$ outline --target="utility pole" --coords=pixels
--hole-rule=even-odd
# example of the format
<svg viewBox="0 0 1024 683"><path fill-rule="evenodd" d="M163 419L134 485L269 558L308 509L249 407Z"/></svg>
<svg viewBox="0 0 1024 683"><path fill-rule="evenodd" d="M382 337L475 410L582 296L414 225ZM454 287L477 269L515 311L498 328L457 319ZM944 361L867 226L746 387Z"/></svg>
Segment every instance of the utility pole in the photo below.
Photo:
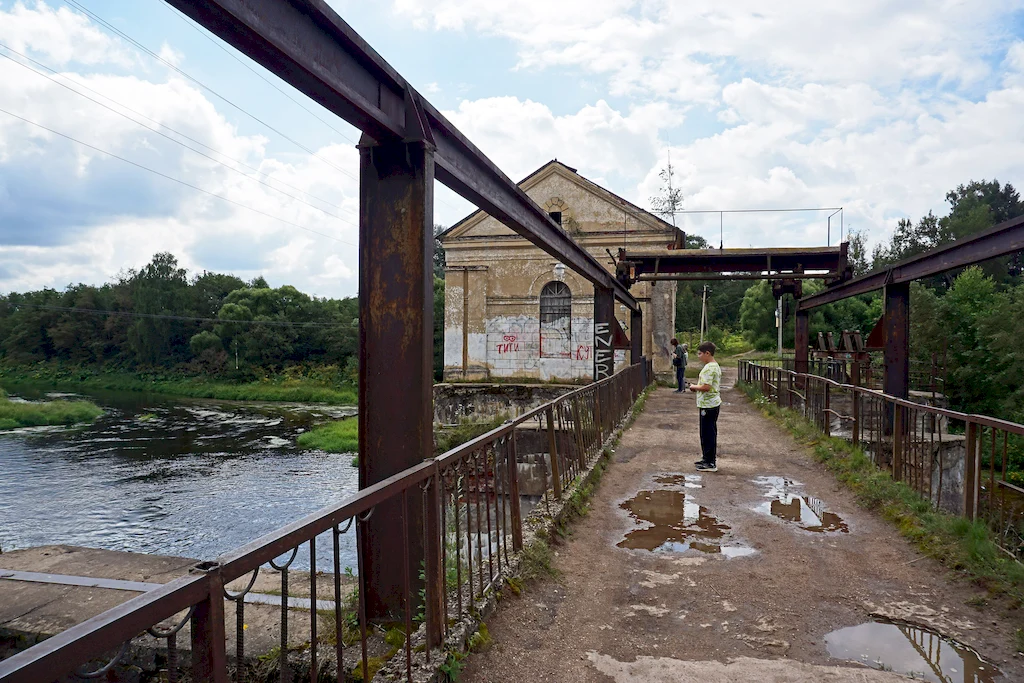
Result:
<svg viewBox="0 0 1024 683"><path fill-rule="evenodd" d="M707 317L706 314L707 290L707 286L705 283L703 290L700 335L700 343L703 343L705 334Z"/></svg>
<svg viewBox="0 0 1024 683"><path fill-rule="evenodd" d="M778 356L781 360L783 353L782 347L783 341L783 298L780 296L777 301L776 319L777 335L778 342L777 353Z"/></svg>

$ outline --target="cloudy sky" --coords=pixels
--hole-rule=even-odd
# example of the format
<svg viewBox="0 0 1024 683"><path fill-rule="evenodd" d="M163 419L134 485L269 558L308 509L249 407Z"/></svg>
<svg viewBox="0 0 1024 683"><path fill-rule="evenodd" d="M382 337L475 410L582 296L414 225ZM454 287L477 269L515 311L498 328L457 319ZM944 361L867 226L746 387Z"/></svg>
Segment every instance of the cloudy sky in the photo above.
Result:
<svg viewBox="0 0 1024 683"><path fill-rule="evenodd" d="M511 177L518 180L553 157L644 207L659 188L658 174L670 153L687 210L843 206L843 227L864 231L872 244L887 238L899 217L945 212L944 192L971 179L996 179L1024 187L1024 0L898 0L754 2L750 0L505 0L328 0L340 15ZM228 271L333 297L356 293L357 132L185 19L160 0L0 0L0 292L106 281L123 269L141 267L156 251L172 251L191 271ZM724 246L825 245L827 212L799 214L736 214L724 216ZM435 221L449 226L472 209L464 200L439 186ZM697 214L678 218L683 228L718 242L719 217Z"/></svg>

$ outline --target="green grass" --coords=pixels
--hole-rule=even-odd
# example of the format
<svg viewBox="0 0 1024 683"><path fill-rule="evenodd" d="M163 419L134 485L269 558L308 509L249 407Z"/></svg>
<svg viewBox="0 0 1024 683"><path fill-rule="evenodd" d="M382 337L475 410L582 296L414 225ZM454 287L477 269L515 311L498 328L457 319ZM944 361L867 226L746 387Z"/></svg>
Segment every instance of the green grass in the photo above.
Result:
<svg viewBox="0 0 1024 683"><path fill-rule="evenodd" d="M183 397L223 400L316 403L336 405L355 405L358 399L355 387L344 385L329 385L309 379L289 377L275 377L264 380L239 383L212 381L199 377L189 378L139 375L122 373L101 373L78 369L66 370L46 367L34 368L5 368L0 369L0 377L16 382L34 385L79 389L91 389L155 393Z"/></svg>
<svg viewBox="0 0 1024 683"><path fill-rule="evenodd" d="M92 421L104 413L101 408L92 403L85 401L68 401L62 400L39 403L31 403L11 402L1 390L0 393L0 430L7 430L24 427L51 425L67 425Z"/></svg>
<svg viewBox="0 0 1024 683"><path fill-rule="evenodd" d="M905 484L893 480L888 473L877 468L861 449L842 439L825 436L797 412L779 407L761 397L754 387L737 384L764 413L784 427L841 481L854 491L860 504L869 509L877 510L924 553L985 588L992 596L1006 596L1015 608L1024 604L1024 565L1008 557L995 542L992 533L983 521L973 521L933 509L930 503Z"/></svg>
<svg viewBox="0 0 1024 683"><path fill-rule="evenodd" d="M319 425L299 435L298 440L298 445L303 448L322 450L331 453L353 453L358 451L358 420L354 417Z"/></svg>
<svg viewBox="0 0 1024 683"><path fill-rule="evenodd" d="M317 449L332 453L358 453L358 420L354 417L317 425L298 437L297 443L302 448ZM439 455L499 426L506 420L503 415L483 421L465 421L452 428L439 429L435 431L435 455ZM353 457L352 466L358 466L358 459Z"/></svg>

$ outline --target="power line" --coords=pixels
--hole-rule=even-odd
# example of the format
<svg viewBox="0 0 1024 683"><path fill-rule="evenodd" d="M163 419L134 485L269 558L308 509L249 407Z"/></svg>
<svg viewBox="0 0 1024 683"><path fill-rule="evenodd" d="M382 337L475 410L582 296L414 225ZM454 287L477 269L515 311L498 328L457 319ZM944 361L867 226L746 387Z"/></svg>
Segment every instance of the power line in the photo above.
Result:
<svg viewBox="0 0 1024 683"><path fill-rule="evenodd" d="M358 145L358 143L316 113L254 68L230 49L223 45L193 20L175 7L170 6L163 0L153 0L215 46L277 91L347 141L354 145ZM436 200L452 209L457 209L454 205L439 197L435 197Z"/></svg>
<svg viewBox="0 0 1024 683"><path fill-rule="evenodd" d="M231 204L311 233L351 246L357 245L320 232L263 211L202 188L125 158L102 149L3 109L0 112L36 127L69 140L83 146L164 178Z"/></svg>
<svg viewBox="0 0 1024 683"><path fill-rule="evenodd" d="M673 212L679 214L694 214L755 213L764 212L768 213L775 212L814 212L839 210L843 207L816 207L814 208L782 208L760 209L707 210L681 210Z"/></svg>
<svg viewBox="0 0 1024 683"><path fill-rule="evenodd" d="M331 217L354 226L358 225L354 222L336 214L323 209L302 199L277 188L262 179L251 176L238 169L233 167L162 132L130 117L123 113L61 82L46 74L36 70L31 67L16 60L8 55L0 53L0 56L38 75L51 81L57 85L62 87L134 123L139 126L189 150L234 172L248 179L259 183L293 200L306 205ZM4 48L29 60L54 73L57 73L48 67L9 48L0 42L0 47ZM260 171L237 160L231 160L259 173ZM189 137L173 129L162 124L156 123L184 137ZM117 103L130 111L134 111L124 105ZM331 204L336 207L343 208L339 205ZM329 204L330 203L325 200L319 200ZM223 155L230 159L227 155Z"/></svg>
<svg viewBox="0 0 1024 683"><path fill-rule="evenodd" d="M78 313L154 319L160 319L195 322L208 322L222 324L243 324L277 326L306 327L314 327L323 328L351 326L351 323L327 323L284 321L277 320L271 321L241 320L174 315L166 314L148 314L129 311L106 310L19 303L10 303L11 307L18 308L24 307L59 312Z"/></svg>
<svg viewBox="0 0 1024 683"><path fill-rule="evenodd" d="M169 5L163 0L153 0L157 4L162 6L170 13L177 17L184 23L189 26L215 46L301 108L346 140L354 145L359 144L307 107L258 71L248 64L202 29L191 19L175 8Z"/></svg>
<svg viewBox="0 0 1024 683"><path fill-rule="evenodd" d="M82 12L131 43L144 52L202 88L214 95L233 108L282 137L309 154L329 166L353 179L358 180L355 175L337 166L301 143L254 115L157 54L124 32L108 22L94 12L86 8L74 0L64 0L65 3Z"/></svg>

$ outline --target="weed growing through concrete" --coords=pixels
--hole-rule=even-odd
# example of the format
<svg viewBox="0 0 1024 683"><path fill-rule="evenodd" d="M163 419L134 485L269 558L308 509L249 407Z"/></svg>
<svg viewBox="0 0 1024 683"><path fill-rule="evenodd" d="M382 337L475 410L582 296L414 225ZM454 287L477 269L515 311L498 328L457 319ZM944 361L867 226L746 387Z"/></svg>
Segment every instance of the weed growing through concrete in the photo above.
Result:
<svg viewBox="0 0 1024 683"><path fill-rule="evenodd" d="M991 532L984 523L934 510L929 502L904 483L894 481L888 473L877 468L861 449L842 439L825 436L812 424L795 411L778 407L770 402L758 402L759 391L749 385L737 384L765 414L787 429L797 441L811 448L815 458L821 462L842 482L854 491L863 507L878 510L926 554L984 587L993 596L1004 596L1009 599L1011 610L1024 605L1024 565L1006 556L993 539Z"/></svg>
<svg viewBox="0 0 1024 683"><path fill-rule="evenodd" d="M553 565L553 554L549 544L544 540L539 538L524 546L521 552L521 566L520 573L524 582L543 577L558 578L558 571Z"/></svg>

